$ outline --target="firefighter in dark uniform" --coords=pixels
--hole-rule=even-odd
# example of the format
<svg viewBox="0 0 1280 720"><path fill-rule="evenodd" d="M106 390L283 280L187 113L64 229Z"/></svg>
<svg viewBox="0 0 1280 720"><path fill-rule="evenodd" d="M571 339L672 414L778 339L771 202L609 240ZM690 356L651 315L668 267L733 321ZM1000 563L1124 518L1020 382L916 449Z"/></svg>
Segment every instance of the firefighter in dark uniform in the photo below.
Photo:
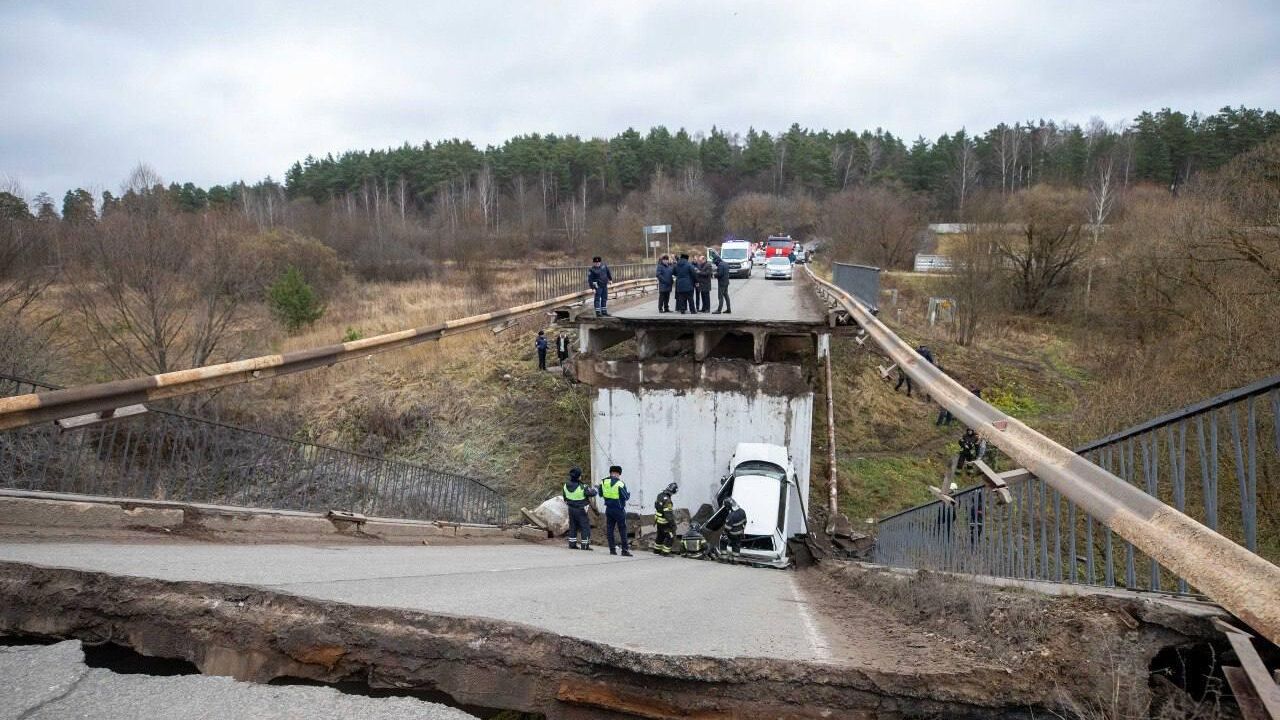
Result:
<svg viewBox="0 0 1280 720"><path fill-rule="evenodd" d="M655 503L655 522L657 529L657 533L654 544L654 552L661 555L670 556L675 537L676 523L672 497L678 490L677 484L673 482L667 486L665 490L659 494Z"/></svg>
<svg viewBox="0 0 1280 720"><path fill-rule="evenodd" d="M587 512L588 498L595 495L595 490L587 485L581 482L582 471L575 466L569 473L569 478L562 489L564 499L568 508L570 524L568 535L568 545L570 549L592 550L590 543L590 522Z"/></svg>
<svg viewBox="0 0 1280 720"><path fill-rule="evenodd" d="M742 548L742 542L747 523L747 514L733 498L728 498L725 503L729 510L725 521L724 536L731 552L731 559L735 558L740 555Z"/></svg>
<svg viewBox="0 0 1280 720"><path fill-rule="evenodd" d="M606 532L610 555L617 555L617 545L621 544L621 556L631 557L627 532L625 505L630 497L629 492L621 478L622 467L613 464L610 468L610 475L601 481L599 491L605 502L607 523ZM621 540L616 544L614 537L615 527Z"/></svg>

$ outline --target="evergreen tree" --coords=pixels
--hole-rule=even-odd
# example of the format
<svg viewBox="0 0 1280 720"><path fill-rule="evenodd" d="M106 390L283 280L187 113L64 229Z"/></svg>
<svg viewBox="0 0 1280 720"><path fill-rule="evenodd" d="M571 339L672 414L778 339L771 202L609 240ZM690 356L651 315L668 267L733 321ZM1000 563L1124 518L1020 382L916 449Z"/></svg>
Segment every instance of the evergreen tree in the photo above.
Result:
<svg viewBox="0 0 1280 720"><path fill-rule="evenodd" d="M270 287L268 293L268 304L273 314L291 333L313 324L325 313L325 307L313 289L305 280L302 274L296 267L291 266Z"/></svg>
<svg viewBox="0 0 1280 720"><path fill-rule="evenodd" d="M24 199L12 194L8 192L0 191L0 220L28 220L33 218L27 203Z"/></svg>

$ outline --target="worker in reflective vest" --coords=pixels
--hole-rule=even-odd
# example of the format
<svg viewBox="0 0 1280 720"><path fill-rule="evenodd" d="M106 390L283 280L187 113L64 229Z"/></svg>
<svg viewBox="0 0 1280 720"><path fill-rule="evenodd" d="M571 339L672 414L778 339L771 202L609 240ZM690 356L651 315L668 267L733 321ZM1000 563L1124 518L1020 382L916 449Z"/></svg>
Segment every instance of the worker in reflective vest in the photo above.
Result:
<svg viewBox="0 0 1280 720"><path fill-rule="evenodd" d="M599 491L604 500L607 524L606 535L611 556L618 554L618 545L621 545L621 556L631 557L627 532L625 506L630 497L629 491L621 479L622 467L613 464L610 468L610 475L601 481ZM620 539L616 544L614 537L615 527Z"/></svg>
<svg viewBox="0 0 1280 720"><path fill-rule="evenodd" d="M655 522L657 530L654 546L654 552L661 555L670 556L675 535L676 524L672 496L677 492L678 486L673 482L660 494L655 502Z"/></svg>
<svg viewBox="0 0 1280 720"><path fill-rule="evenodd" d="M588 498L595 495L595 490L587 485L581 482L582 471L575 467L570 470L568 482L562 488L563 496L568 509L570 524L568 535L568 545L570 549L593 550L590 546L590 522L587 512Z"/></svg>

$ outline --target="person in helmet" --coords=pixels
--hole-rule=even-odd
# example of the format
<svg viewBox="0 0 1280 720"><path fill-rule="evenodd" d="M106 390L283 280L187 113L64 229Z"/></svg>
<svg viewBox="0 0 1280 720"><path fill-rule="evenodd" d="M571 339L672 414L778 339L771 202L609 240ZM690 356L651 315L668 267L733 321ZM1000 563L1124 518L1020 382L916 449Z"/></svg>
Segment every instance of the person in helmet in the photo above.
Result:
<svg viewBox="0 0 1280 720"><path fill-rule="evenodd" d="M595 495L595 490L588 485L581 482L582 470L574 466L569 472L569 477L562 489L563 496L568 508L570 524L568 535L568 545L570 549L592 550L590 543L590 521L587 513L588 499Z"/></svg>
<svg viewBox="0 0 1280 720"><path fill-rule="evenodd" d="M672 482L658 496L655 502L655 522L657 529L657 533L654 543L654 552L661 555L670 556L672 549L672 544L675 538L676 522L672 497L678 490L677 484Z"/></svg>
<svg viewBox="0 0 1280 720"><path fill-rule="evenodd" d="M741 554L742 542L747 523L747 514L731 496L724 502L729 511L725 519L724 534L733 558Z"/></svg>

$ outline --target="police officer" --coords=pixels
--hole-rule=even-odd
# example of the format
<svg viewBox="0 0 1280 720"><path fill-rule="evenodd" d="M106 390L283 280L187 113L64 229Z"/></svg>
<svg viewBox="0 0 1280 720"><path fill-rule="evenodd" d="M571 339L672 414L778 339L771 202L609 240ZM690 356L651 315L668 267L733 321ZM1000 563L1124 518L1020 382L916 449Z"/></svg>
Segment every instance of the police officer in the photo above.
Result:
<svg viewBox="0 0 1280 720"><path fill-rule="evenodd" d="M724 535L734 558L741 554L742 542L747 522L747 514L733 498L728 498L725 503L729 510L724 527Z"/></svg>
<svg viewBox="0 0 1280 720"><path fill-rule="evenodd" d="M621 544L621 556L631 557L627 532L625 506L630 497L629 491L621 478L622 468L616 464L609 468L610 475L601 481L599 491L605 502L607 525L607 537L610 555L617 555L617 545ZM614 541L614 529L617 528L620 539L619 544Z"/></svg>
<svg viewBox="0 0 1280 720"><path fill-rule="evenodd" d="M657 529L657 533L654 545L654 552L661 555L670 556L672 548L672 544L675 538L676 523L672 497L678 490L677 484L673 482L667 486L665 490L659 494L655 502L655 522Z"/></svg>
<svg viewBox="0 0 1280 720"><path fill-rule="evenodd" d="M588 498L595 495L595 490L587 485L581 482L582 470L577 467L570 469L568 482L563 486L563 496L568 508L570 524L568 536L568 544L570 549L593 550L590 546L590 522L587 512Z"/></svg>

